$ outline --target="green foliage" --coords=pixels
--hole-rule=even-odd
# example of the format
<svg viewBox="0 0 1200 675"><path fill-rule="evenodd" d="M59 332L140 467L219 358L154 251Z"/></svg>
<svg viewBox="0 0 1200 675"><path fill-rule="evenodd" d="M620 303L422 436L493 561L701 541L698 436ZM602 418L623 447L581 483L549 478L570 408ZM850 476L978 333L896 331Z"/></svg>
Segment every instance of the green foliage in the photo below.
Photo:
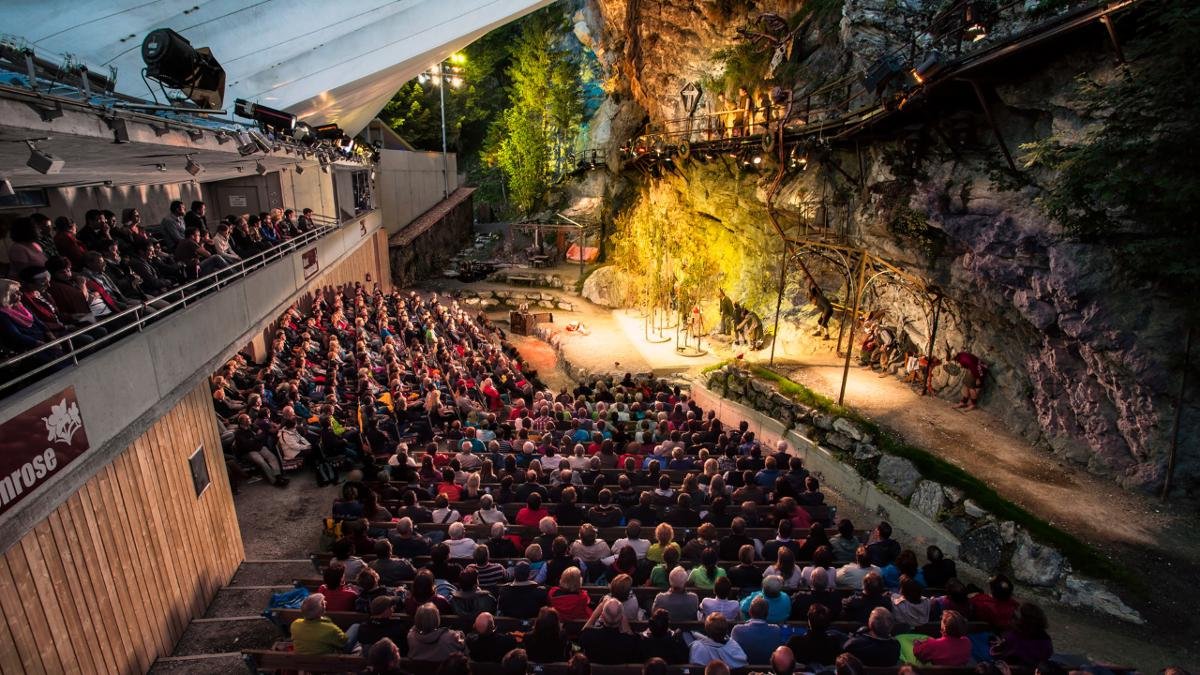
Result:
<svg viewBox="0 0 1200 675"><path fill-rule="evenodd" d="M1200 175L1194 164L1200 153L1200 106L1194 80L1194 65L1200 61L1200 3L1153 0L1136 9L1136 37L1125 47L1129 63L1108 81L1080 80L1077 96L1087 125L1080 137L1052 137L1024 145L1026 167L1045 169L1044 189L1037 202L1071 237L1112 246L1129 273L1190 297L1195 310L1194 289L1200 281L1200 241L1196 217L1200 194Z"/></svg>
<svg viewBox="0 0 1200 675"><path fill-rule="evenodd" d="M497 166L507 175L511 202L521 212L530 213L540 205L551 172L565 163L582 121L583 101L580 68L573 54L562 46L560 37L566 32L566 21L560 6L555 5L533 15L523 26L512 48L512 58L507 74L511 81L508 106L489 132L489 140L484 149L484 160Z"/></svg>
<svg viewBox="0 0 1200 675"><path fill-rule="evenodd" d="M888 229L893 233L916 242L929 257L937 257L944 249L946 241L945 233L929 224L927 214L912 208L906 204L902 204L894 208L888 223Z"/></svg>
<svg viewBox="0 0 1200 675"><path fill-rule="evenodd" d="M852 420L876 439L877 446L884 453L905 458L912 462L926 479L963 490L965 495L993 514L1001 521L1010 520L1024 527L1034 539L1054 547L1070 560L1075 570L1096 577L1120 580L1127 583L1136 583L1136 579L1084 542L1010 502L981 480L955 465L921 448L909 444L893 432L883 428L852 410L838 405L832 400L766 367L755 365L750 368L753 375L774 384L783 395L826 413Z"/></svg>
<svg viewBox="0 0 1200 675"><path fill-rule="evenodd" d="M747 208L753 201L754 182L736 183L719 164L699 165L688 163L661 180L650 182L636 201L616 217L610 241L614 263L628 273L627 282L640 307L661 306L674 288L684 304L714 298L718 287L749 308L762 314L774 300L779 250L774 233L763 234L765 213ZM713 203L698 203L706 195ZM720 213L721 221L709 213Z"/></svg>

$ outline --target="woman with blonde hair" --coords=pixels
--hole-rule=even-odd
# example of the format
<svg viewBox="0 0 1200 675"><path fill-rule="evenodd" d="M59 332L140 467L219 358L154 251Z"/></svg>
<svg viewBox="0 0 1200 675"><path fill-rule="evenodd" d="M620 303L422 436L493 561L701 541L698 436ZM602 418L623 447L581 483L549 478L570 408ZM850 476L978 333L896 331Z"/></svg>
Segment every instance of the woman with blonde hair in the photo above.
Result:
<svg viewBox="0 0 1200 675"><path fill-rule="evenodd" d="M664 523L660 523L655 529L654 533L655 537L655 543L651 545L646 554L646 559L656 563L663 563L663 553L666 548L674 544L674 529L670 524Z"/></svg>

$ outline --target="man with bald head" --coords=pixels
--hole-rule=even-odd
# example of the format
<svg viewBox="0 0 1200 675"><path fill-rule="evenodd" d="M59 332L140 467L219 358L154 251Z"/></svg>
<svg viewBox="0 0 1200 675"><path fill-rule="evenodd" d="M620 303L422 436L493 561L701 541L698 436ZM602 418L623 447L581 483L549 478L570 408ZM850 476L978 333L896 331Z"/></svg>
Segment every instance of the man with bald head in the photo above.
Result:
<svg viewBox="0 0 1200 675"><path fill-rule="evenodd" d="M621 602L613 598L608 598L599 604L581 630L579 641L584 653L593 664L616 665L630 662L631 656L638 653L640 638L631 630Z"/></svg>
<svg viewBox="0 0 1200 675"><path fill-rule="evenodd" d="M774 650L770 658L770 664L772 668L771 675L792 675L795 671L796 660L792 651L788 646L780 646Z"/></svg>
<svg viewBox="0 0 1200 675"><path fill-rule="evenodd" d="M470 656L473 661L495 663L500 661L508 652L516 647L516 641L511 635L498 633L495 628L495 621L493 615L487 612L483 612L477 615L473 625L473 631L466 638L467 645Z"/></svg>

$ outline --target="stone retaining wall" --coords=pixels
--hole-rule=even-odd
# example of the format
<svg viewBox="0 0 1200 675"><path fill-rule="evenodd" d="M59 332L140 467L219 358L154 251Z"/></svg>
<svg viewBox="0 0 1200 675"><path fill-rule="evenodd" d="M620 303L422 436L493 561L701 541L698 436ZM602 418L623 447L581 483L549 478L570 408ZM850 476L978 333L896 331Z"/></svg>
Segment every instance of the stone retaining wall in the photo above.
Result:
<svg viewBox="0 0 1200 675"><path fill-rule="evenodd" d="M779 393L771 384L731 365L710 372L702 383L693 383L692 394L705 409L730 410L730 418L747 419L762 442L789 441L823 483L879 514L910 537L909 544L915 548L931 543L940 546L947 554L989 574L1003 571L1018 583L1050 591L1066 604L1085 606L1134 623L1144 623L1140 615L1099 582L1077 576L1064 556L1057 550L1034 540L1023 528L1012 521L1002 521L967 498L961 490L926 479L909 459L880 452L874 438L851 420L827 414L794 401Z"/></svg>

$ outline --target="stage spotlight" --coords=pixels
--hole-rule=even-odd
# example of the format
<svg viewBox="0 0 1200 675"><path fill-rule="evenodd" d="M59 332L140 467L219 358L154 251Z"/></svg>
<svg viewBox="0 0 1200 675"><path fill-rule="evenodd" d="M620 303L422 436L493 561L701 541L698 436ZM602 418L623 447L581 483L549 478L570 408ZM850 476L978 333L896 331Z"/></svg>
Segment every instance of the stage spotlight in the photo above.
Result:
<svg viewBox="0 0 1200 675"><path fill-rule="evenodd" d="M185 168L188 173L194 176L203 171L203 167L198 163L188 154Z"/></svg>
<svg viewBox="0 0 1200 675"><path fill-rule="evenodd" d="M188 98L202 108L218 109L222 106L225 83L225 72L207 47L195 49L186 38L168 28L160 28L150 32L142 43L142 57L146 65L146 77L156 80L164 85L184 92Z"/></svg>
<svg viewBox="0 0 1200 675"><path fill-rule="evenodd" d="M167 165L164 163L157 163L156 166L155 164L156 168L159 172L166 172L167 170Z"/></svg>
<svg viewBox="0 0 1200 675"><path fill-rule="evenodd" d="M234 111L236 115L257 121L265 127L273 129L289 134L293 133L297 123L297 119L295 115L250 102L243 99L236 99Z"/></svg>
<svg viewBox="0 0 1200 675"><path fill-rule="evenodd" d="M268 140L263 134L256 130L251 129L248 133L255 146L265 154L269 154L275 149L273 143Z"/></svg>
<svg viewBox="0 0 1200 675"><path fill-rule="evenodd" d="M204 134L203 130L195 128L189 128L187 132L189 136L193 142L198 142L204 139Z"/></svg>
<svg viewBox="0 0 1200 675"><path fill-rule="evenodd" d="M257 161L255 167L256 172L260 175L265 175L267 172L267 168L261 161Z"/></svg>
<svg viewBox="0 0 1200 675"><path fill-rule="evenodd" d="M944 68L945 64L945 59L939 51L935 50L927 54L923 60L911 70L911 75L917 84L923 84L929 79L934 76Z"/></svg>
<svg viewBox="0 0 1200 675"><path fill-rule="evenodd" d="M754 155L751 161L753 165L759 165L762 163L763 159L761 155Z"/></svg>
<svg viewBox="0 0 1200 675"><path fill-rule="evenodd" d="M27 161L27 166L42 174L49 175L60 173L65 165L65 161L54 157L37 149L33 141L26 141L31 153L30 157Z"/></svg>
<svg viewBox="0 0 1200 675"><path fill-rule="evenodd" d="M299 164L295 164L295 171L298 175L303 173L304 169L303 165Z"/></svg>
<svg viewBox="0 0 1200 675"><path fill-rule="evenodd" d="M250 134L244 131L237 134L236 138L238 145L238 151L241 156L248 156L258 151L258 146L250 135Z"/></svg>
<svg viewBox="0 0 1200 675"><path fill-rule="evenodd" d="M114 134L114 142L120 144L130 142L130 138L128 124L124 118L116 117L110 122L110 126Z"/></svg>
<svg viewBox="0 0 1200 675"><path fill-rule="evenodd" d="M0 197L7 197L15 195L15 190L10 179L6 177L7 178L0 179Z"/></svg>
<svg viewBox="0 0 1200 675"><path fill-rule="evenodd" d="M297 141L304 141L312 135L312 128L306 123L297 121L292 130L292 137Z"/></svg>
<svg viewBox="0 0 1200 675"><path fill-rule="evenodd" d="M322 140L337 140L342 138L345 134L337 124L332 123L317 126L312 128L313 137Z"/></svg>

